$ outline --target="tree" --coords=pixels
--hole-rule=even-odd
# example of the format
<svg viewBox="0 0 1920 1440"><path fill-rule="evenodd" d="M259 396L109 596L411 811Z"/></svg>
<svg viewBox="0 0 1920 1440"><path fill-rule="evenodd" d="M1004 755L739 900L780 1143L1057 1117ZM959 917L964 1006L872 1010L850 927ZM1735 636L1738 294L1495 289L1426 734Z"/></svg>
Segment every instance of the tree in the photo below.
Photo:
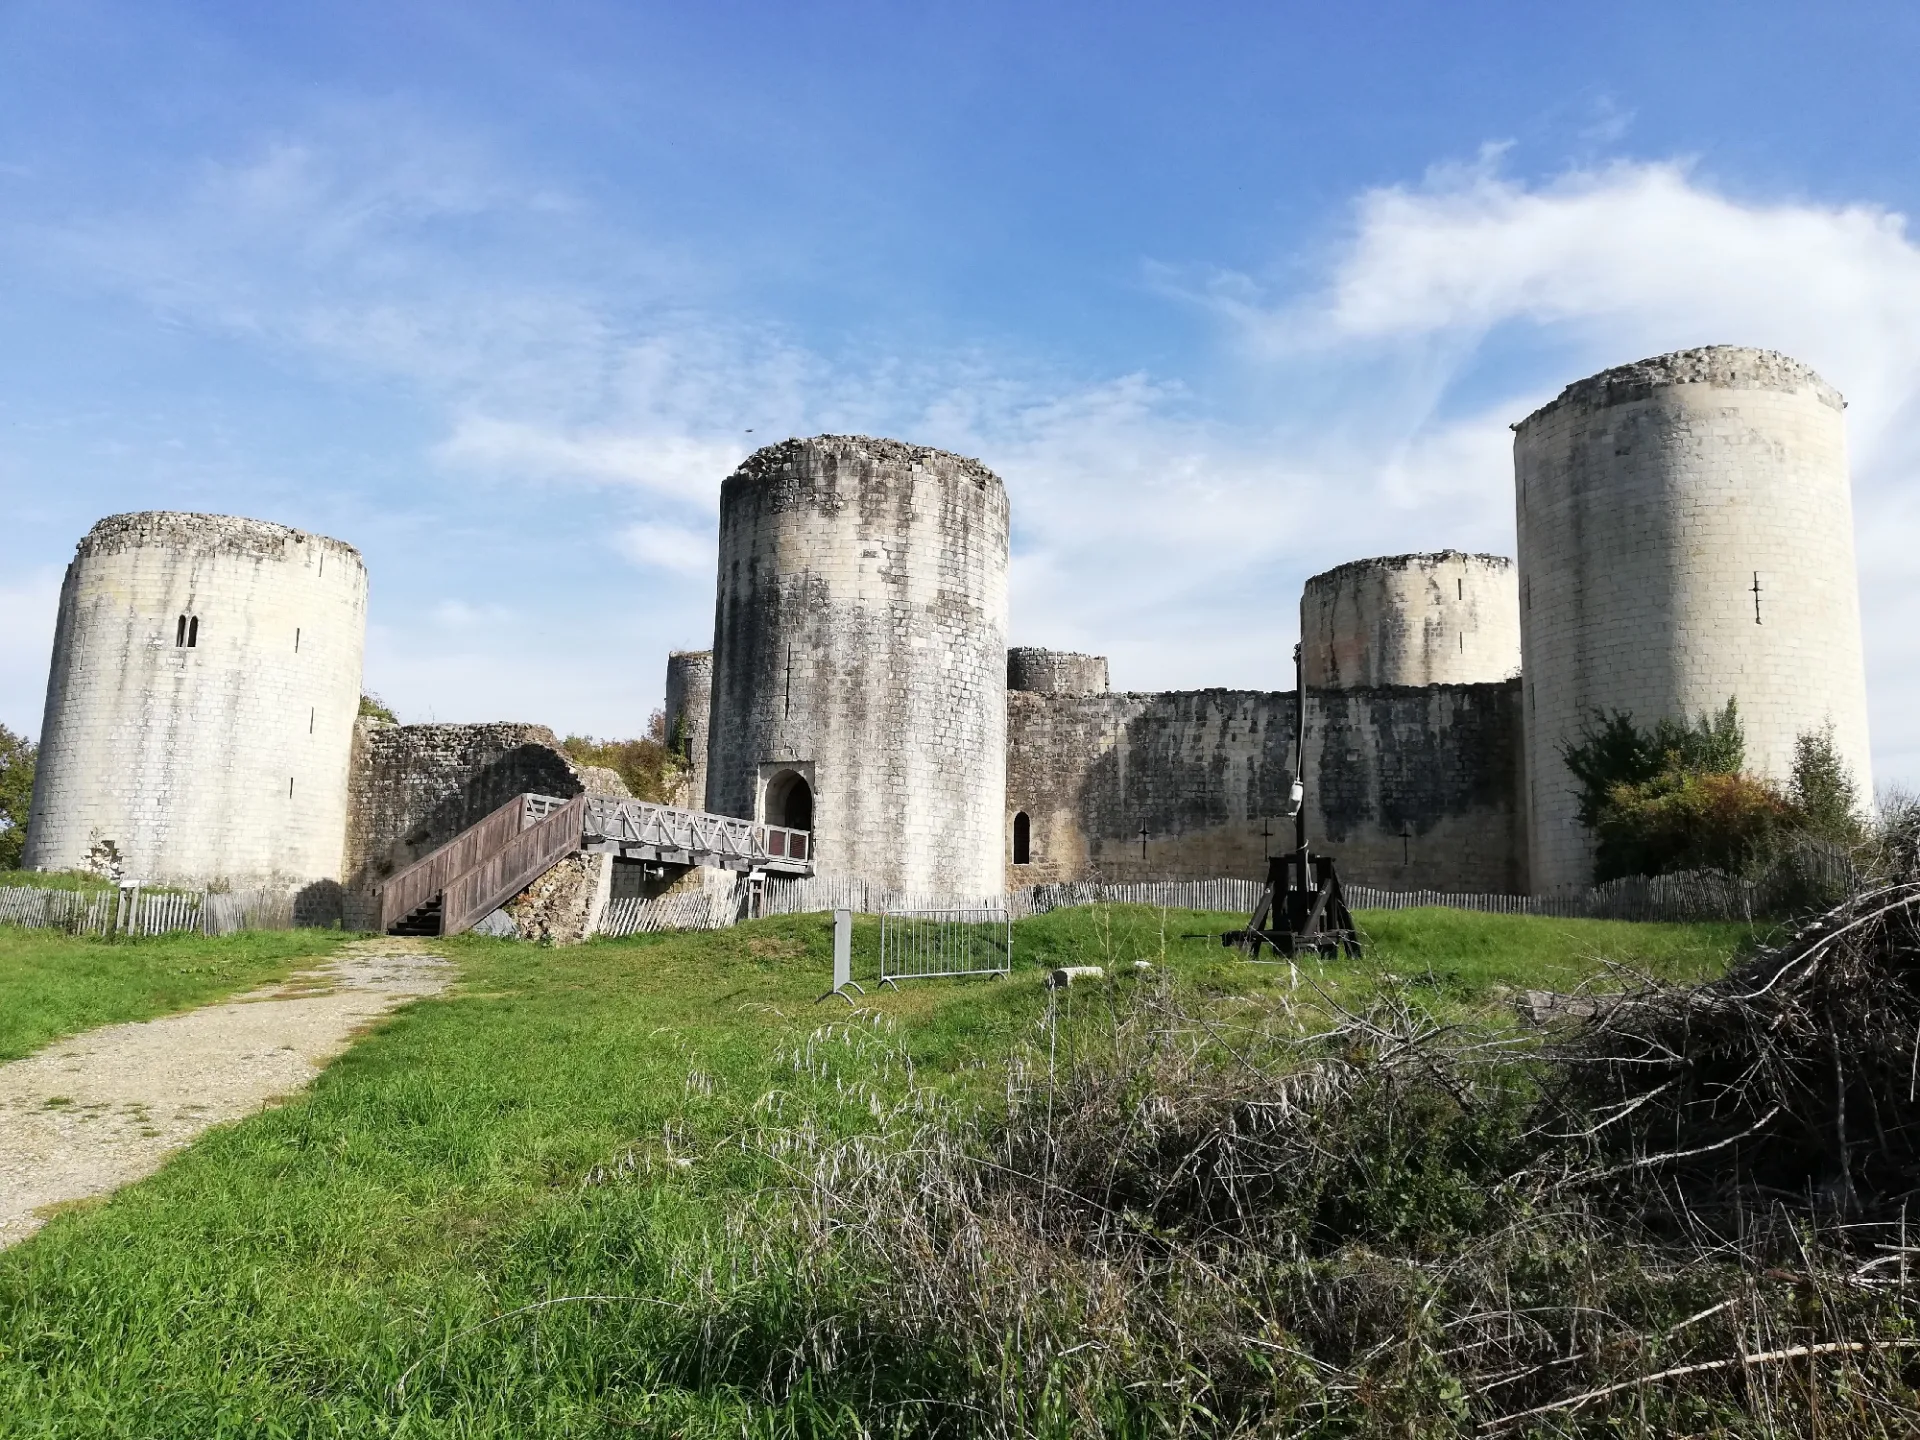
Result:
<svg viewBox="0 0 1920 1440"><path fill-rule="evenodd" d="M34 743L0 724L0 870L19 869L23 853L32 795L37 749Z"/></svg>
<svg viewBox="0 0 1920 1440"><path fill-rule="evenodd" d="M1796 739L1789 794L1805 832L1819 838L1847 844L1859 840L1865 835L1859 809L1857 788L1850 770L1835 748L1833 723L1829 720L1822 728L1802 733Z"/></svg>

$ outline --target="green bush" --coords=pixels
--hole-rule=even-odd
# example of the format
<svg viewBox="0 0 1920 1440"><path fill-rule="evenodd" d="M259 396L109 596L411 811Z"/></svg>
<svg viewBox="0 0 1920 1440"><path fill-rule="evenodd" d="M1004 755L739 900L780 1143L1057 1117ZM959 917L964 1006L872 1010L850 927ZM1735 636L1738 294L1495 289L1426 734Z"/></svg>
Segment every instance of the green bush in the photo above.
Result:
<svg viewBox="0 0 1920 1440"><path fill-rule="evenodd" d="M1641 785L1617 784L1592 829L1596 838L1596 879L1605 880L1625 875L1655 875L1695 869L1713 869L1736 874L1750 871L1770 857L1779 839L1793 828L1797 817L1791 805L1771 784L1747 774L1690 771L1676 767Z"/></svg>
<svg viewBox="0 0 1920 1440"><path fill-rule="evenodd" d="M661 803L672 800L685 765L681 746L668 736L664 712L657 709L651 715L646 738L619 740L600 740L590 736L570 735L562 742L562 748L576 763L613 769L636 798Z"/></svg>

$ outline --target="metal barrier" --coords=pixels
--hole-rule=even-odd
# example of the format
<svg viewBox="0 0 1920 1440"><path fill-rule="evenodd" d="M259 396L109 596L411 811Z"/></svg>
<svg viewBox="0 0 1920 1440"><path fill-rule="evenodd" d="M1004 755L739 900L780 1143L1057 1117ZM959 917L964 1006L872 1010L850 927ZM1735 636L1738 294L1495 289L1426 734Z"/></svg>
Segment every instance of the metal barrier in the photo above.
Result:
<svg viewBox="0 0 1920 1440"><path fill-rule="evenodd" d="M1012 915L1006 907L887 911L881 917L880 948L880 980L887 984L907 979L1008 974L1012 957Z"/></svg>

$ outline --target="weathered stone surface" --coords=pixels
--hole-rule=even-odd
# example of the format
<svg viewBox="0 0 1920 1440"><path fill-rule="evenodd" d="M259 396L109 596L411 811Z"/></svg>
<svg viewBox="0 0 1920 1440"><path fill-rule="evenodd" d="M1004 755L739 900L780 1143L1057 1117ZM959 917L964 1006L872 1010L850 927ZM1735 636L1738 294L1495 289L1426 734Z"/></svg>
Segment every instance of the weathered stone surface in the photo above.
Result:
<svg viewBox="0 0 1920 1440"><path fill-rule="evenodd" d="M349 758L360 687L368 578L357 550L339 541L259 520L172 512L107 516L80 543L63 583L24 864L41 869L104 868L154 883L300 888L340 880Z"/></svg>
<svg viewBox="0 0 1920 1440"><path fill-rule="evenodd" d="M671 803L682 808L703 809L705 800L707 765L707 738L710 721L713 658L711 651L670 652L667 664L664 711L668 744L678 750L684 762Z"/></svg>
<svg viewBox="0 0 1920 1440"><path fill-rule="evenodd" d="M1007 652L1007 683L1009 691L1075 695L1104 694L1110 689L1107 657L1031 647L1014 647Z"/></svg>
<svg viewBox="0 0 1920 1440"><path fill-rule="evenodd" d="M614 863L609 855L577 854L560 861L504 907L524 939L560 945L578 943L595 931L609 897Z"/></svg>
<svg viewBox="0 0 1920 1440"><path fill-rule="evenodd" d="M1029 815L1032 862L1006 868L1008 887L1084 878L1118 881L1264 874L1264 858L1292 845L1290 809L1294 692L1207 691L1067 697L1014 692L1009 698L1008 816ZM1517 806L1517 684L1411 687L1349 692L1309 692L1305 747L1310 835L1337 855L1349 880L1413 888L1510 892L1525 887Z"/></svg>
<svg viewBox="0 0 1920 1440"><path fill-rule="evenodd" d="M1348 689L1391 686L1500 682L1518 676L1520 665L1518 589L1512 560L1497 556L1447 551L1356 560L1308 579L1301 598L1302 665L1308 689Z"/></svg>
<svg viewBox="0 0 1920 1440"><path fill-rule="evenodd" d="M1627 711L1644 725L1739 703L1751 769L1777 777L1789 773L1795 737L1832 721L1837 746L1865 795L1872 789L1842 400L1805 365L1769 351L1710 346L1642 361L1580 381L1514 428L1533 884L1539 889L1589 881L1592 856L1560 750L1598 709Z"/></svg>
<svg viewBox="0 0 1920 1440"><path fill-rule="evenodd" d="M811 787L817 864L823 872L858 875L888 888L923 893L988 893L998 888L1004 863L1007 499L999 479L977 461L895 441L852 436L823 436L769 446L749 458L722 488L706 809L725 814L780 821L769 809L800 779Z"/></svg>

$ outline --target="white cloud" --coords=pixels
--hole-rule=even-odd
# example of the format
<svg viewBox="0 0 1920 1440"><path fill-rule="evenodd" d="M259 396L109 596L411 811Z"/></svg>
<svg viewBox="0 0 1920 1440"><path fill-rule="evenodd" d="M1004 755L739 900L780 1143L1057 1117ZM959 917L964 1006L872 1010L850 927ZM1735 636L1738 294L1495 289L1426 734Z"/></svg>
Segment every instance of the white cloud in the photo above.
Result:
<svg viewBox="0 0 1920 1440"><path fill-rule="evenodd" d="M1529 185L1500 175L1491 152L1473 166L1437 169L1418 187L1387 187L1359 197L1348 242L1315 292L1262 308L1244 280L1213 286L1211 300L1232 321L1250 353L1280 373L1315 362L1374 371L1373 415L1389 437L1412 427L1402 460L1373 470L1357 495L1391 504L1437 498L1482 472L1510 485L1505 427L1574 379L1611 364L1702 343L1737 343L1779 349L1811 364L1846 394L1877 763L1886 779L1920 777L1920 683L1909 680L1920 657L1920 590L1907 557L1920 538L1920 512L1907 483L1920 446L1920 259L1903 216L1876 205L1746 200L1718 191L1683 163L1616 163ZM1488 360L1508 334L1549 361L1523 376ZM1466 418L1452 415L1447 395L1465 383L1508 396ZM1356 391L1338 407L1349 414L1370 399ZM1382 392L1399 397L1400 417L1378 401Z"/></svg>
<svg viewBox="0 0 1920 1440"><path fill-rule="evenodd" d="M450 597L434 605L430 612L434 624L444 630L462 632L485 630L498 631L513 623L517 618L513 611L504 606L496 604L477 604Z"/></svg>
<svg viewBox="0 0 1920 1440"><path fill-rule="evenodd" d="M717 547L715 532L711 525L700 529L653 523L643 523L625 527L616 538L617 549L638 564L711 581L715 575Z"/></svg>
<svg viewBox="0 0 1920 1440"><path fill-rule="evenodd" d="M536 481L568 480L630 485L710 510L717 509L718 484L748 453L741 445L669 432L645 435L606 430L562 432L527 423L471 414L457 419L450 434L435 449L435 458L445 465L470 467Z"/></svg>

